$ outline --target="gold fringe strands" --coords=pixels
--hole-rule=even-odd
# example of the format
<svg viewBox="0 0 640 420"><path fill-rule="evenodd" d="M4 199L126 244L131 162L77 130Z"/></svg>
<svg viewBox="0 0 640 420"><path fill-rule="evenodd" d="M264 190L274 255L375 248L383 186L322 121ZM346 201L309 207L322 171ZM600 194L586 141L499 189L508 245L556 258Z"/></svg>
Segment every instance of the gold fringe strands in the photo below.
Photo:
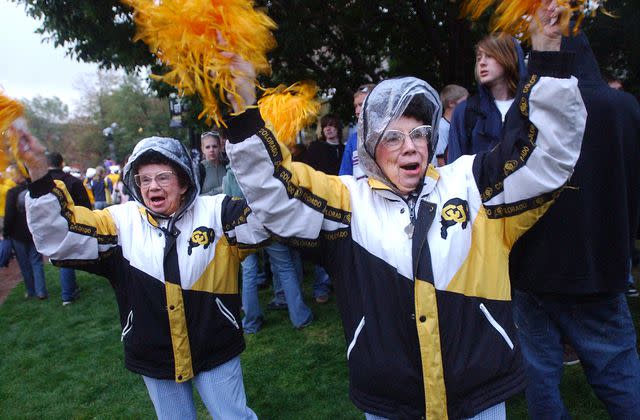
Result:
<svg viewBox="0 0 640 420"><path fill-rule="evenodd" d="M524 39L528 39L528 31L531 20L535 18L537 9L543 4L542 0L467 0L462 4L461 15L476 20L486 11L491 8L495 8L491 23L491 30L507 32L517 37ZM598 8L606 15L613 16L603 8L606 0L557 0L557 4L571 12L565 14L564 18L568 20L573 13L577 14L576 24L573 30L577 32L581 23L586 16L594 17Z"/></svg>
<svg viewBox="0 0 640 420"><path fill-rule="evenodd" d="M198 118L206 118L206 124L224 125L221 112L221 102L228 104L229 95L242 106L242 100L233 81L233 75L230 66L231 59L223 52L236 53L252 64L258 74L269 75L271 70L266 56L267 52L275 47L276 43L271 31L277 26L264 12L254 9L252 0L121 0L133 8L137 29L136 40L144 41L161 62L171 68L167 74L153 76L174 87L183 95L199 95L205 108Z"/></svg>
<svg viewBox="0 0 640 420"><path fill-rule="evenodd" d="M263 119L271 124L277 139L289 147L294 146L297 133L307 126L315 121L320 110L321 104L317 98L318 88L315 82L305 81L296 83L288 87L281 85L274 88L266 89L258 103L259 110Z"/></svg>
<svg viewBox="0 0 640 420"><path fill-rule="evenodd" d="M22 173L26 176L27 174L26 170L18 157L17 150L19 138L17 131L11 125L24 114L24 108L19 102L0 93L0 170L5 170L13 160L16 162Z"/></svg>

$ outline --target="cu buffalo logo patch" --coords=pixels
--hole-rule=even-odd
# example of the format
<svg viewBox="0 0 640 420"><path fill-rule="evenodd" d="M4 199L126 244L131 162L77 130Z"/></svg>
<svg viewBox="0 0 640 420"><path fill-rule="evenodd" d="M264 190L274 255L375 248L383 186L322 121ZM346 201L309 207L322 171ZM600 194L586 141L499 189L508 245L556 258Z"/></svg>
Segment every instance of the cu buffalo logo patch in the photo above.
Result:
<svg viewBox="0 0 640 420"><path fill-rule="evenodd" d="M208 247L213 241L215 237L214 231L212 228L208 228L204 226L200 226L194 230L189 241L188 255L192 255L192 249L202 245L204 249L208 248Z"/></svg>
<svg viewBox="0 0 640 420"><path fill-rule="evenodd" d="M458 198L454 198L446 202L442 210L441 225L441 237L446 240L447 236L447 229L457 223L461 223L464 230L469 222L469 207L467 202Z"/></svg>

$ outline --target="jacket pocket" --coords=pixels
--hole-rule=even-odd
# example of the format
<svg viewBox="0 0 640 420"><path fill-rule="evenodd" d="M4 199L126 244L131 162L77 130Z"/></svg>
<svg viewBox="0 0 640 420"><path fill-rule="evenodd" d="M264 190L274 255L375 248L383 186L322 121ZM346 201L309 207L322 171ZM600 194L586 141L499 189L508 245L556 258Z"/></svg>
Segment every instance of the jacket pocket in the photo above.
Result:
<svg viewBox="0 0 640 420"><path fill-rule="evenodd" d="M482 302L479 306L482 312L489 322L503 338L507 344L513 351L514 345L512 341L505 330L495 319L491 314L484 304Z"/></svg>
<svg viewBox="0 0 640 420"><path fill-rule="evenodd" d="M233 324L236 329L239 329L239 325L236 320L233 314L226 307L220 299L216 297L215 301L219 309L223 316L224 316Z"/></svg>
<svg viewBox="0 0 640 420"><path fill-rule="evenodd" d="M133 310L131 310L128 315L127 318L126 323L122 331L121 336L121 341L123 341L125 336L130 332L133 327Z"/></svg>
<svg viewBox="0 0 640 420"><path fill-rule="evenodd" d="M365 317L363 316L356 329L354 333L354 335L348 347L347 352L347 360L349 360L350 355L365 324Z"/></svg>

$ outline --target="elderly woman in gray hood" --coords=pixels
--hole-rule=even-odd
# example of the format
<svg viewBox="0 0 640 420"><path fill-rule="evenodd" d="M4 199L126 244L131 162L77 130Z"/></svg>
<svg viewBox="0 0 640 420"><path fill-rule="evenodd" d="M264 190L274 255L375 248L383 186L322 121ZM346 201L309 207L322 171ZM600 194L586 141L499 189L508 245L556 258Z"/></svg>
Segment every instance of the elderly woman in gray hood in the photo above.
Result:
<svg viewBox="0 0 640 420"><path fill-rule="evenodd" d="M492 152L459 158L454 164L437 169L427 165L434 146L441 106L436 92L424 81L409 77L383 81L367 96L358 126L358 154L369 179L329 176L292 161L286 147L278 143L255 109L248 109L229 122L227 154L251 208L267 229L293 245L322 247L323 265L335 281L336 296L344 330L352 401L371 419L505 418L504 400L524 390L525 377L511 312L508 254L515 241L544 213L571 175L580 150L586 115L576 81L568 72L571 56L559 51L560 37L555 8L548 8L543 19L545 32L532 34L533 50L527 80L519 89L518 104L507 118L504 138ZM236 79L246 103L255 101L252 85L242 78ZM236 56L235 66L243 75L252 74L248 64Z"/></svg>
<svg viewBox="0 0 640 420"><path fill-rule="evenodd" d="M107 277L114 289L119 309L126 368L142 376L159 418L197 418L191 390L194 384L213 418L253 419L257 417L246 403L239 357L245 346L239 319L240 309L238 270L243 248L253 247L268 239L268 235L242 200L233 200L223 195L201 197L194 167L187 151L177 139L154 137L143 139L136 146L124 170L124 183L134 199L126 203L95 211L75 206L63 184L52 179L46 172L44 149L38 140L22 132L20 150L33 178L27 202L29 224L37 249L51 258L55 265L77 268Z"/></svg>

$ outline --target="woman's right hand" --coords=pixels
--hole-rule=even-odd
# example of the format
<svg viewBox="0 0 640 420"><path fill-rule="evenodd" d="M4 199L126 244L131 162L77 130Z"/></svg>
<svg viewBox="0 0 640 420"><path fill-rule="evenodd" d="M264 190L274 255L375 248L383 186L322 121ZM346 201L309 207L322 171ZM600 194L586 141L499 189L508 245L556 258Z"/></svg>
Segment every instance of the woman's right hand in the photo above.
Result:
<svg viewBox="0 0 640 420"><path fill-rule="evenodd" d="M48 166L45 153L47 149L36 138L27 131L13 127L9 130L15 130L19 138L17 150L18 157L22 160L29 171L30 177L32 181L42 178L48 171Z"/></svg>
<svg viewBox="0 0 640 420"><path fill-rule="evenodd" d="M233 80L236 90L243 103L238 102L235 95L228 93L227 98L230 102L235 113L240 113L249 107L256 104L256 94L255 81L256 75L252 64L245 60L239 54L227 52L222 54L231 60L230 66L231 70L234 75Z"/></svg>
<svg viewBox="0 0 640 420"><path fill-rule="evenodd" d="M235 113L241 113L247 108L256 104L256 87L255 89L256 72L252 64L236 53L226 51L220 52L225 58L229 59L229 67L233 76L233 83L236 88L236 92L243 103L238 103L235 95L228 93L227 97ZM217 40L219 46L223 48L227 45L227 41L220 32L216 32Z"/></svg>

